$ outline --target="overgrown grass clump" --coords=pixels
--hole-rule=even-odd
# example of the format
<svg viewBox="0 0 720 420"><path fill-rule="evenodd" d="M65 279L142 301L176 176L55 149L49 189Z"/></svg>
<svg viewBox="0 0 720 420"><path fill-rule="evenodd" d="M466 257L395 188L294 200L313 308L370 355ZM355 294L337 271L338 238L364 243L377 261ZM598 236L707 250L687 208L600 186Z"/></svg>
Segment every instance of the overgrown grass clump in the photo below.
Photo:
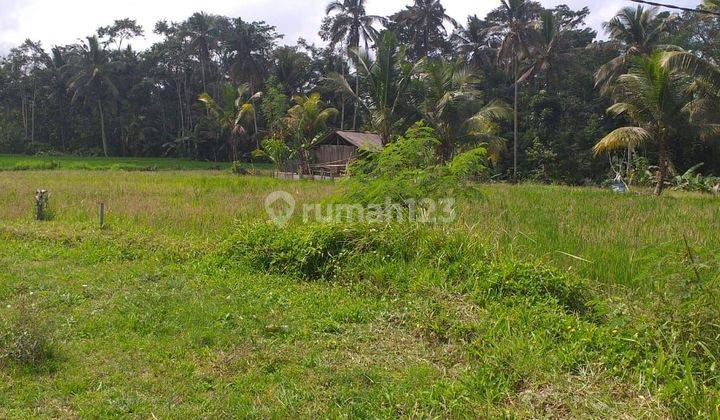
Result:
<svg viewBox="0 0 720 420"><path fill-rule="evenodd" d="M365 294L411 300L404 322L432 346L451 346L467 364L463 391L475 398L485 398L486 404L495 404L521 391L526 384L553 380L558 375L596 370L618 381L641 383L664 400L680 416L711 412L718 395L712 390L716 379L712 376L716 345L708 342L705 355L689 350L685 343L666 341L664 334L692 333L686 327L653 325L651 319L631 319L618 307L604 302L590 284L571 273L563 273L536 263L495 258L464 232L411 224L380 225L366 224L315 224L279 228L273 224L258 223L240 226L236 235L226 241L211 259L211 266L229 267L240 266L304 280L339 283Z"/></svg>
<svg viewBox="0 0 720 420"><path fill-rule="evenodd" d="M12 364L34 371L40 370L44 366L52 359L54 355L51 332L48 325L31 305L23 304L23 306L14 311L0 323L0 366Z"/></svg>
<svg viewBox="0 0 720 420"><path fill-rule="evenodd" d="M271 223L255 223L239 226L238 233L227 240L214 258L217 264L247 263L253 269L311 280L354 282L364 280L370 273L385 270L387 274L416 275L418 270L433 270L446 286L465 292L481 291L489 297L508 297L522 299L529 303L549 300L573 312L584 313L589 311L589 293L586 285L575 277L564 275L545 267L531 264L493 262L486 254L484 248L461 231L439 229L418 224L401 223L386 225L374 224L305 224L286 229ZM378 284L396 290L408 290L408 279L397 279L397 284ZM371 282L379 278L368 278Z"/></svg>

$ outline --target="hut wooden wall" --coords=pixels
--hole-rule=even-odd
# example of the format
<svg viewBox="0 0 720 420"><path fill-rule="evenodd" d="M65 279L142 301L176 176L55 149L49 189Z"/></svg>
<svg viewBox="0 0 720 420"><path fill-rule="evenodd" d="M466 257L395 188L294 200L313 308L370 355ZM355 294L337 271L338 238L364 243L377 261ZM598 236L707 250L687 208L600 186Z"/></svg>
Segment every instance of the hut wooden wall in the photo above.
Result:
<svg viewBox="0 0 720 420"><path fill-rule="evenodd" d="M353 158L356 151L356 147L344 145L321 145L314 150L315 164L334 163L342 163L347 162Z"/></svg>

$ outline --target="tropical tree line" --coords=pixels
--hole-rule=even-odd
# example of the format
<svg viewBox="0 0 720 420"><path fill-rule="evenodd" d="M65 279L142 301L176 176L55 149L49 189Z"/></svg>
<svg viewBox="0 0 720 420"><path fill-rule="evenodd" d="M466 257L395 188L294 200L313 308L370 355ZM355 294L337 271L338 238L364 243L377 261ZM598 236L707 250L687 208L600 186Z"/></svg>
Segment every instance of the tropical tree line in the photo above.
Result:
<svg viewBox="0 0 720 420"><path fill-rule="evenodd" d="M659 193L670 174L702 163L706 173L720 170L720 154L715 143L720 133L720 18L705 13L672 14L653 7L635 6L622 9L605 26L607 41L586 25L589 9L574 10L565 4L549 9L529 0L503 0L486 17L470 16L461 21L449 16L440 0L418 0L389 17L367 14L365 0L337 0L329 3L319 33L324 42L318 46L301 39L287 46L273 25L198 12L182 22L158 22L152 30L161 40L141 52L131 46L146 31L132 19L122 19L103 27L79 43L46 48L30 39L0 59L0 153L63 154L118 156L169 156L208 160L294 159L307 165L309 148L331 129L377 132L388 144L421 119L439 136L437 156L444 161L482 144L488 151L496 178L579 184L597 182L619 173L629 181L644 171L654 172ZM701 8L717 8L710 1Z"/></svg>

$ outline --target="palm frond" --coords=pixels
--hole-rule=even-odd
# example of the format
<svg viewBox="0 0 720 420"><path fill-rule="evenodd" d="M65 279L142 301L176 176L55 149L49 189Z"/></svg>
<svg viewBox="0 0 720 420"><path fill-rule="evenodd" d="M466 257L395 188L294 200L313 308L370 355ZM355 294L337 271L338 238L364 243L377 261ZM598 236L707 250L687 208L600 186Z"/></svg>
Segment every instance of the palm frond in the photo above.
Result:
<svg viewBox="0 0 720 420"><path fill-rule="evenodd" d="M605 152L626 148L630 146L634 147L643 143L652 141L654 136L645 129L638 127L622 127L611 132L597 143L593 149L595 155L597 156Z"/></svg>
<svg viewBox="0 0 720 420"><path fill-rule="evenodd" d="M716 66L708 61L689 52L685 51L671 51L663 54L661 60L662 65L670 71L683 73L693 77L702 78L713 84L720 92L720 67Z"/></svg>

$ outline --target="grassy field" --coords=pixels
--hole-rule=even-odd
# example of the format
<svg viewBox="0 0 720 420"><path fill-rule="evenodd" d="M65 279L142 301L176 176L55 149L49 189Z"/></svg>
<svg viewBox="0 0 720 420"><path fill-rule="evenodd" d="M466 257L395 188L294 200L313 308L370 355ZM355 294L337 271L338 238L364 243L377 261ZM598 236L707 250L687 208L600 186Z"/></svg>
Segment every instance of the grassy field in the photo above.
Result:
<svg viewBox="0 0 720 420"><path fill-rule="evenodd" d="M229 163L217 162L205 162L189 160L165 158L94 158L66 156L32 156L0 155L0 171L39 170L111 170L134 171L203 170L226 170L230 168ZM247 168L269 169L268 165L259 164L255 165L247 164Z"/></svg>
<svg viewBox="0 0 720 420"><path fill-rule="evenodd" d="M446 417L489 416L546 417L710 417L719 415L717 377L720 256L720 207L716 198L690 195L665 196L617 195L599 190L536 186L485 186L482 196L460 203L458 224L444 228L352 229L338 233L323 227L302 227L297 219L287 230L275 230L265 224L264 198L271 192L285 189L303 203L320 202L337 190L335 183L282 181L261 177L240 177L217 171L143 172L53 170L0 173L0 330L7 358L0 362L0 417L188 417L287 416ZM52 221L32 221L33 192L38 188L51 190ZM97 227L97 203L108 205L107 227ZM15 167L10 158L0 158L0 166ZM362 240L362 248L342 248Z"/></svg>

